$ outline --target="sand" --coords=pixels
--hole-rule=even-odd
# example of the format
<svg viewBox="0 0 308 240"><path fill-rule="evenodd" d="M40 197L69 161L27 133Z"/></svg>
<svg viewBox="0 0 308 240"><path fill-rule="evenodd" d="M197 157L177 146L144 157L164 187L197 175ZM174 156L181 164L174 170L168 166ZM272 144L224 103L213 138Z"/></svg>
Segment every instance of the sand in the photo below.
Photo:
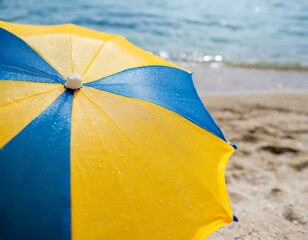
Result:
<svg viewBox="0 0 308 240"><path fill-rule="evenodd" d="M294 239L299 240L308 239L308 111L308 92L277 93L262 93L222 94L206 96L202 95L202 99L213 116L231 142L238 145L238 149L232 157L228 164L226 174L226 181L232 208L240 221L224 227L212 234L208 239L221 239L225 240L242 239Z"/></svg>

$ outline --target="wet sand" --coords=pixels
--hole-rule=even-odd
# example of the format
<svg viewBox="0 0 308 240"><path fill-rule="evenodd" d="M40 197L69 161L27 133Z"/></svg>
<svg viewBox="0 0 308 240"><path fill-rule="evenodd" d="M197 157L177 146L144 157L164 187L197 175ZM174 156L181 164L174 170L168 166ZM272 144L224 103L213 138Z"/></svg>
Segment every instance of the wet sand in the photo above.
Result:
<svg viewBox="0 0 308 240"><path fill-rule="evenodd" d="M261 69L247 68L222 66L215 62L211 68L209 64L183 63L179 65L192 71L195 85L200 95L209 94L234 93L269 92L308 91L308 71L285 70L265 69Z"/></svg>
<svg viewBox="0 0 308 240"><path fill-rule="evenodd" d="M207 107L231 142L238 145L238 149L228 163L226 174L227 186L233 211L241 221L222 228L211 235L208 239L232 240L237 239L258 239L262 240L273 239L296 239L301 240L308 239L308 113L308 92L295 92L278 93L230 94L210 95L201 97Z"/></svg>

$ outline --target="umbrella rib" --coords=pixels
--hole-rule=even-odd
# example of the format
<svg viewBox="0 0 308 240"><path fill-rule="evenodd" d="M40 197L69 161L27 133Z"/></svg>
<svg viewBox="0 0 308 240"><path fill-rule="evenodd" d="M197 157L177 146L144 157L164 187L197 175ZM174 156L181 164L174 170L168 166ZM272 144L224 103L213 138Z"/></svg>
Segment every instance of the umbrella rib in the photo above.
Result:
<svg viewBox="0 0 308 240"><path fill-rule="evenodd" d="M136 209L131 201L131 198L129 197L129 193L126 188L124 183L119 174L120 170L114 161L111 160L110 162L113 167L116 171L119 181L120 185L122 188L125 194L130 207L131 208L134 215L138 215L135 213L137 212ZM92 104L93 104L98 111L111 122L111 124L115 126L124 136L127 141L128 141L130 146L132 147L133 146L131 142L126 135L119 127L120 126L116 125L108 115L94 102L84 93L83 92L79 92ZM106 153L109 155L108 151L107 150L104 146L103 140L102 140L100 136L98 136L98 138L101 143L102 148L104 148ZM136 220L136 222L141 226L140 221Z"/></svg>
<svg viewBox="0 0 308 240"><path fill-rule="evenodd" d="M145 124L144 123L144 122L139 119L135 116L124 109L120 108L115 104L111 103L109 100L105 99L106 103L107 102L115 108L120 110L120 111L124 112L132 118L134 119L151 133L152 137L153 137L160 141L164 147L166 149L170 149L167 146L166 141L165 141L160 137L158 137L158 135L154 133L154 131Z"/></svg>
<svg viewBox="0 0 308 240"><path fill-rule="evenodd" d="M141 124L152 133L151 135L161 142L164 147L165 149L166 147L165 141L161 138L156 135L158 134L153 134L153 131L149 128L140 120L133 115L128 112L124 109L121 109L121 111L125 112L127 114L132 118L133 118ZM219 204L224 209L225 209L224 206L220 200L215 197L215 194L214 194L206 188L205 187L205 191L206 191L215 199L216 199ZM119 109L120 108L106 99L104 100L107 102L115 108ZM209 184L208 183L205 178L201 178L205 183L205 184ZM192 174L191 177L195 177L200 178L196 175ZM139 102L144 102L141 100L136 100ZM190 165L186 166L189 167L189 166ZM222 198L222 195L221 196Z"/></svg>
<svg viewBox="0 0 308 240"><path fill-rule="evenodd" d="M166 141L162 139L159 135L154 133L154 131L145 124L144 123L144 122L137 118L132 114L128 112L124 109L121 108L121 109L114 104L107 100L104 100L107 102L115 108L119 109L124 112L132 118L134 119L145 128L146 128L151 135L151 137L152 137L158 140L166 150L171 148L168 148L166 142ZM196 175L192 174L191 177L196 177ZM159 176L156 174L155 174L157 177L159 180ZM171 151L175 152L177 151L173 150ZM210 193L213 197L214 197L212 193ZM207 188L206 191L208 192ZM204 180L203 178L202 180Z"/></svg>
<svg viewBox="0 0 308 240"><path fill-rule="evenodd" d="M54 91L59 88L63 86L61 85L62 86L58 86L52 89L42 92L33 94L34 95L27 96L27 97L15 100L12 102L7 103L2 105L0 105L0 108L6 107L6 106L20 102L21 102L28 99L44 94Z"/></svg>
<svg viewBox="0 0 308 240"><path fill-rule="evenodd" d="M214 194L206 188L205 190L215 199L216 199L216 200L219 204L224 210L224 206L220 200L215 197L215 194ZM134 116L128 113L125 109L120 109L130 115L132 117L136 119L145 126L145 124ZM207 184L208 184L206 180L207 179L202 178L202 182L203 181ZM138 100L140 99L136 100L139 102L143 102L143 100ZM161 138L157 138L162 142L163 140ZM194 175L190 175L193 177L194 177ZM173 111L169 110L170 111L174 113ZM208 130L202 129L206 131ZM156 104L152 104L155 105L156 107ZM110 102L107 100L106 100L106 101ZM153 136L155 136L154 133ZM221 196L222 198L222 193ZM176 112L175 114L177 114Z"/></svg>
<svg viewBox="0 0 308 240"><path fill-rule="evenodd" d="M118 130L125 138L129 144L130 146L134 146L133 145L131 141L128 137L118 125L111 119L105 111L92 100L87 96L87 94L81 91L80 93L84 95L88 101L90 101L99 111L112 125L116 127L117 130L118 128Z"/></svg>
<svg viewBox="0 0 308 240"><path fill-rule="evenodd" d="M48 78L54 79L57 80L58 83L60 83L64 81L61 78L58 77L53 75L47 74L47 73L40 70L32 67L30 65L29 67L33 68L35 71L1 63L0 66L6 66L12 69L18 69L18 70L22 70L23 72L27 72L31 74L31 73L39 77L47 77ZM39 76L39 74L42 74L42 76ZM27 75L32 77L31 75ZM46 83L41 81L42 83ZM38 72L39 74L36 73ZM29 80L28 82L30 82ZM31 82L33 82L32 80ZM34 72L37 71L37 72ZM39 81L36 81L39 82Z"/></svg>
<svg viewBox="0 0 308 240"><path fill-rule="evenodd" d="M142 121L135 116L124 109L120 108L115 104L111 103L109 100L105 99L106 103L107 102L113 107L117 109L120 109L118 110L126 113L129 117L133 119L141 125L148 131L152 138L156 139L159 143L160 142L164 149L166 150L170 149L167 146L166 141L162 139L159 135L154 133L154 131L150 128Z"/></svg>
<svg viewBox="0 0 308 240"><path fill-rule="evenodd" d="M70 61L71 69L71 73L74 73L73 64L73 55L72 42L72 38L71 34L69 34L70 46Z"/></svg>
<svg viewBox="0 0 308 240"><path fill-rule="evenodd" d="M94 61L97 57L99 53L102 49L105 44L112 39L116 37L120 37L116 35L112 35L103 42L95 54L92 58L91 60L83 72L81 76L84 77L84 76L87 72L90 67L93 63Z"/></svg>

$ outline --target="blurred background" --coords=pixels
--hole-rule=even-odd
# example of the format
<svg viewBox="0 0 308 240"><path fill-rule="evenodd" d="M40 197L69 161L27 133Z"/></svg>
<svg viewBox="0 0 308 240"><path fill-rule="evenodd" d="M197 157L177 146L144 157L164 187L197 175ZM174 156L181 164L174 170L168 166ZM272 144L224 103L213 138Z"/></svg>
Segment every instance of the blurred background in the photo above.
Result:
<svg viewBox="0 0 308 240"><path fill-rule="evenodd" d="M239 65L277 68L308 69L308 0L295 0L289 1L283 0L239 0L235 1L221 0L210 1L202 0L155 0L132 0L128 1L110 0L0 0L0 19L11 22L48 25L53 24L73 23L98 30L122 35L137 45L165 58L182 62L222 62L233 65Z"/></svg>

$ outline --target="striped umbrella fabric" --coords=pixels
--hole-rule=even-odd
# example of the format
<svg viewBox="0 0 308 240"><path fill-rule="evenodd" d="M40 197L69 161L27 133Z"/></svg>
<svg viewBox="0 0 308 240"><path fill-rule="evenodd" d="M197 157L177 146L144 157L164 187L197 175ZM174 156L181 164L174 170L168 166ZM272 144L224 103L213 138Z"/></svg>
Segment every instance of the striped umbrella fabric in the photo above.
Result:
<svg viewBox="0 0 308 240"><path fill-rule="evenodd" d="M234 220L227 194L224 175L226 164L234 150L202 103L194 87L191 72L155 56L137 47L120 36L99 32L70 24L55 26L33 26L0 22L0 240L23 239L123 240L152 239L201 240L220 227Z"/></svg>

